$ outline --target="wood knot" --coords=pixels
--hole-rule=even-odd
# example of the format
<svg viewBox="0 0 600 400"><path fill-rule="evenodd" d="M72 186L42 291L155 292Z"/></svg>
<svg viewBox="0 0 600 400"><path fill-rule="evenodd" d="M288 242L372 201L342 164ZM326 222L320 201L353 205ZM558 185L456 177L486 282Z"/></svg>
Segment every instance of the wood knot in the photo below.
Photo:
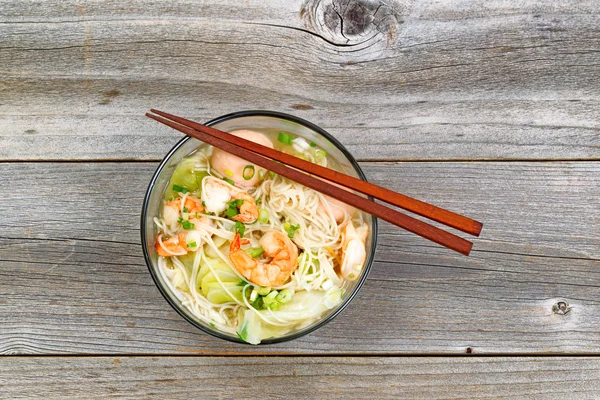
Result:
<svg viewBox="0 0 600 400"><path fill-rule="evenodd" d="M567 302L565 301L559 301L552 306L552 311L556 314L560 315L564 315L568 314L571 310L571 308Z"/></svg>
<svg viewBox="0 0 600 400"><path fill-rule="evenodd" d="M353 46L373 40L384 43L386 47L397 40L399 27L403 22L403 17L406 12L407 6L397 1L363 0L307 0L302 7L300 14L308 28L314 31L328 41L339 46Z"/></svg>

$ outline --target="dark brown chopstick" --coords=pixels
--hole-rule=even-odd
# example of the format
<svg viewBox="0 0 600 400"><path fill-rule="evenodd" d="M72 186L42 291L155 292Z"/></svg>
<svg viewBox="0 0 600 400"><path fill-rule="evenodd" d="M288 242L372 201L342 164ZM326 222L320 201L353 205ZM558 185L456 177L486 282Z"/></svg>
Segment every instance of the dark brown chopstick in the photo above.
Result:
<svg viewBox="0 0 600 400"><path fill-rule="evenodd" d="M259 144L201 124L190 120L151 108L152 112L191 128L220 138L225 141L244 148L312 174L373 197L438 222L478 237L482 228L482 223L452 212L390 190L321 166Z"/></svg>
<svg viewBox="0 0 600 400"><path fill-rule="evenodd" d="M379 204L350 192L279 163L239 146L226 141L220 138L146 112L147 116L179 131L225 151L238 156L253 163L313 189L349 204L378 218L382 219L434 242L465 255L469 255L472 243L460 237Z"/></svg>

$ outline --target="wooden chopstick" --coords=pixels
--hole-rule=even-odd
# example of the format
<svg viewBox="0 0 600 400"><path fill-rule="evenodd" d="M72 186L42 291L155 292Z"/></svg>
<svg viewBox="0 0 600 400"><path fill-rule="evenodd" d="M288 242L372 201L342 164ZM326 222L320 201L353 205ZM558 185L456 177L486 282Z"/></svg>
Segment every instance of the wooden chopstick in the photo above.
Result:
<svg viewBox="0 0 600 400"><path fill-rule="evenodd" d="M393 191L359 179L278 151L262 145L195 122L190 120L151 108L152 112L191 128L204 132L212 136L216 136L223 140L299 169L357 191L394 205L406 210L462 231L475 236L479 236L482 228L482 223L444 209Z"/></svg>
<svg viewBox="0 0 600 400"><path fill-rule="evenodd" d="M460 237L377 203L362 197L304 173L279 163L239 146L226 141L217 136L213 136L209 134L146 112L146 116L211 145L247 160L252 163L337 199L379 218L462 254L469 255L472 243Z"/></svg>

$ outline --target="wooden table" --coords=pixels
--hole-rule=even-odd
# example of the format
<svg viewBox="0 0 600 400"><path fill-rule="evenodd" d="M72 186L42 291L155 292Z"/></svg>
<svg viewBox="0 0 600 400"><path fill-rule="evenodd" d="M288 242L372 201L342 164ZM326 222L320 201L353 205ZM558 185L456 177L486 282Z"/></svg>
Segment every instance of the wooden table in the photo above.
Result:
<svg viewBox="0 0 600 400"><path fill-rule="evenodd" d="M0 228L0 353L0 397L98 397L189 398L207 396L227 398L477 398L481 397L594 398L600 396L600 179L600 3L596 0L528 1L444 0L324 0L116 1L0 0ZM484 221L484 230L468 259L382 222L376 259L367 283L346 311L326 327L293 342L261 347L238 345L213 338L188 325L164 300L149 276L140 247L139 219L144 191L160 159L181 136L143 117L151 106L203 121L241 109L266 109L288 112L310 120L334 134L359 159L370 181Z"/></svg>

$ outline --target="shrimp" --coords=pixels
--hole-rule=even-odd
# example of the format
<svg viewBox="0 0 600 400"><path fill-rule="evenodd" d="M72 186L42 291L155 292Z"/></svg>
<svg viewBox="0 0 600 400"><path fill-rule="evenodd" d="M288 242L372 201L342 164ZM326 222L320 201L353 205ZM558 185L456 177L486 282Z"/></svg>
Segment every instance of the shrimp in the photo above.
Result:
<svg viewBox="0 0 600 400"><path fill-rule="evenodd" d="M155 247L159 256L166 257L186 254L190 251L197 251L204 241L202 237L208 233L202 227L202 225L212 225L213 222L206 215L201 214L204 210L201 200L193 196L188 196L184 199L180 198L167 202L163 208L163 219L171 232L177 232L180 223L188 222L190 226L185 226L186 229L193 228L179 233L163 241L161 235L157 235Z"/></svg>
<svg viewBox="0 0 600 400"><path fill-rule="evenodd" d="M366 258L365 242L367 234L367 226L362 226L356 229L351 221L348 221L343 230L342 252L340 266L342 276L349 280L354 280L359 277L364 265Z"/></svg>
<svg viewBox="0 0 600 400"><path fill-rule="evenodd" d="M157 235L155 247L158 255L162 257L166 257L184 255L191 251L198 250L203 243L201 231L193 230L191 231L187 231L181 232L177 235L166 240L162 240L161 235Z"/></svg>
<svg viewBox="0 0 600 400"><path fill-rule="evenodd" d="M297 267L298 250L295 244L285 235L279 232L273 231L269 231L262 236L259 242L264 251L265 256L271 258L271 262L265 263L253 258L240 248L241 242L239 234L237 234L231 243L229 256L232 263L239 272L251 282L257 285L265 287L275 287L283 285L289 278Z"/></svg>
<svg viewBox="0 0 600 400"><path fill-rule="evenodd" d="M163 218L169 229L174 231L179 223L181 215L185 209L189 216L189 220L193 223L195 222L209 224L208 218L200 215L204 210L201 200L193 196L187 196L182 206L182 199L180 198L167 202L163 208Z"/></svg>
<svg viewBox="0 0 600 400"><path fill-rule="evenodd" d="M257 186L263 179L267 171L258 166L218 148L214 148L212 154L210 162L213 169L223 176L228 176L237 186L249 188ZM236 130L229 133L234 135L270 148L274 148L272 141L262 133L248 130Z"/></svg>
<svg viewBox="0 0 600 400"><path fill-rule="evenodd" d="M336 221L338 225L343 225L344 221L346 220L347 216L351 216L355 213L356 209L352 206L340 200L331 197L327 195L323 195L321 203L321 207L330 209L333 217ZM353 192L345 187L338 184L333 183L334 185L351 193Z"/></svg>
<svg viewBox="0 0 600 400"><path fill-rule="evenodd" d="M351 215L355 212L355 208L341 201L326 195L323 195L325 202L328 203L334 218L338 224L342 223L346 217L346 215Z"/></svg>
<svg viewBox="0 0 600 400"><path fill-rule="evenodd" d="M228 203L234 200L242 200L242 204L239 207L239 214L231 218L234 220L245 223L252 223L257 219L259 214L255 199L246 192L224 181L214 177L209 176L204 178L203 187L203 198L206 210L216 214L220 214L228 208Z"/></svg>

